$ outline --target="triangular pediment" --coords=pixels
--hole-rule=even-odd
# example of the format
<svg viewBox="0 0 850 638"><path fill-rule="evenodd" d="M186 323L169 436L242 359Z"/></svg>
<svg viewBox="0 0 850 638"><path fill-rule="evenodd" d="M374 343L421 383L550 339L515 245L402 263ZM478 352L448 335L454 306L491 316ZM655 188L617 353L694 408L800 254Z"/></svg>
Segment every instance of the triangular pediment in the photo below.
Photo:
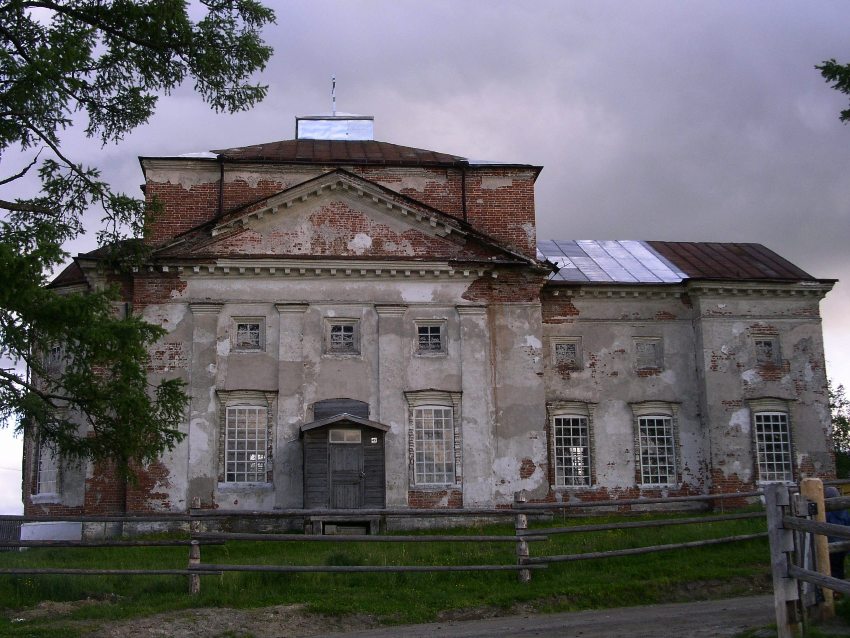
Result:
<svg viewBox="0 0 850 638"><path fill-rule="evenodd" d="M160 255L174 254L223 257L230 256L365 258L472 260L512 259L518 256L453 217L399 193L340 169L288 188L251 205L230 212L194 233L187 233L180 243L166 249Z"/></svg>

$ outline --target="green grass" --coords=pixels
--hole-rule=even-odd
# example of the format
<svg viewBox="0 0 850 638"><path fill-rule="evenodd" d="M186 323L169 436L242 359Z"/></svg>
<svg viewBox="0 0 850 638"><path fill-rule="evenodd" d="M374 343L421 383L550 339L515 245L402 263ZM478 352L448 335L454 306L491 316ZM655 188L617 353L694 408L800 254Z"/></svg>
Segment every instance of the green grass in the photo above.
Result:
<svg viewBox="0 0 850 638"><path fill-rule="evenodd" d="M57 615L14 623L15 615L46 601L64 602L94 599L102 604L73 605L62 618L74 621L113 620L194 607L231 607L242 608L301 603L310 611L333 615L364 612L390 623L433 621L440 612L485 607L508 609L521 603L542 611L563 611L667 602L696 585L697 595L704 592L699 583L740 582L743 587L770 572L767 539L636 556L557 564L533 572L531 584L518 583L514 572L481 572L375 574L302 574L234 573L202 577L200 596L192 597L187 594L187 578L174 576L0 576L0 603L5 609L0 624L0 636L74 636L73 626L56 633ZM318 565L345 565L512 564L516 561L512 543L333 543L229 542L223 546L203 546L203 563ZM622 530L552 536L549 541L530 543L531 556L567 554L671 543L764 531L764 519L757 519L635 530ZM187 562L188 548L118 548L31 549L25 552L0 552L0 567L155 568L183 568ZM453 530L459 534L513 534L511 526L489 526L485 528ZM615 517L589 519L561 521L531 527L572 525L613 521Z"/></svg>

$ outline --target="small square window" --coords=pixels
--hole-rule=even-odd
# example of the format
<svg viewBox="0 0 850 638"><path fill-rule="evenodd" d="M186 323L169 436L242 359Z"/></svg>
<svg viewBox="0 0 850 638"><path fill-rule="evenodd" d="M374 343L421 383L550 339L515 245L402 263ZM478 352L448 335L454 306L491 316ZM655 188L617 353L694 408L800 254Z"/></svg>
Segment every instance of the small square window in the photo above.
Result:
<svg viewBox="0 0 850 638"><path fill-rule="evenodd" d="M445 324L441 323L427 323L417 324L417 354L440 354L446 352L445 339Z"/></svg>
<svg viewBox="0 0 850 638"><path fill-rule="evenodd" d="M663 367L662 343L660 338L639 338L634 340L635 354L635 365L637 370L661 370Z"/></svg>
<svg viewBox="0 0 850 638"><path fill-rule="evenodd" d="M327 323L326 338L326 352L336 354L359 354L359 325L357 321L353 320L334 320Z"/></svg>
<svg viewBox="0 0 850 638"><path fill-rule="evenodd" d="M756 358L756 363L760 365L777 365L781 362L779 343L777 337L763 336L754 337L754 346Z"/></svg>
<svg viewBox="0 0 850 638"><path fill-rule="evenodd" d="M265 331L264 319L258 318L240 319L234 319L233 336L233 346L236 351L258 351L264 349Z"/></svg>
<svg viewBox="0 0 850 638"><path fill-rule="evenodd" d="M580 337L560 337L553 339L553 344L552 349L554 366L560 369L575 370L582 370L582 350Z"/></svg>

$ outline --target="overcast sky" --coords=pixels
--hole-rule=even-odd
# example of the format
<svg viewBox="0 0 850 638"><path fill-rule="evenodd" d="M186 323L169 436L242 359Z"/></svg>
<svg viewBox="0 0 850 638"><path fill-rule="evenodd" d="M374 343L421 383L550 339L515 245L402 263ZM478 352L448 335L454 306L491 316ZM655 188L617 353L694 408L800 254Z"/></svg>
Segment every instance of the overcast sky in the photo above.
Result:
<svg viewBox="0 0 850 638"><path fill-rule="evenodd" d="M830 89L813 66L830 57L850 63L850 6L847 2L753 1L591 1L512 2L304 0L277 9L277 24L265 33L276 54L261 79L271 86L266 102L249 113L227 116L210 113L188 86L161 100L156 117L117 146L102 149L75 132L68 136L65 149L79 161L98 163L115 185L137 196L142 177L137 158L222 148L293 138L295 116L330 111L330 76L337 75L337 110L375 116L375 139L481 159L542 165L536 200L539 238L761 242L817 277L842 280L822 304L828 373L836 383L850 384L850 257L850 129L837 119L848 98ZM0 433L0 512L20 511L20 442ZM93 248L93 236L71 245L73 253Z"/></svg>

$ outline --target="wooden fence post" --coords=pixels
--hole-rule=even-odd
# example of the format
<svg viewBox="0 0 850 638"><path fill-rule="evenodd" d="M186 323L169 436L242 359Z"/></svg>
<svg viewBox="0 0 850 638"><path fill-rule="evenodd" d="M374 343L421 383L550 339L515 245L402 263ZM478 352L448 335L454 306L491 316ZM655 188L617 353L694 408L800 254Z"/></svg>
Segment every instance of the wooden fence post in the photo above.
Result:
<svg viewBox="0 0 850 638"><path fill-rule="evenodd" d="M192 540L190 543L189 556L188 564L190 569L194 565L199 565L201 561L200 558L200 543L196 540ZM196 573L189 574L189 593L192 595L197 595L200 591L200 575Z"/></svg>
<svg viewBox="0 0 850 638"><path fill-rule="evenodd" d="M793 638L800 633L794 610L798 596L795 580L788 575L788 553L794 550L793 532L784 528L782 521L785 509L790 505L789 491L786 486L772 482L764 487L774 593L774 600L778 638ZM788 614L791 607L792 613Z"/></svg>
<svg viewBox="0 0 850 638"><path fill-rule="evenodd" d="M517 565L525 565L529 556L529 547L527 542L521 533L528 529L528 524L527 515L523 513L517 513L515 517L515 533L517 537L516 549ZM527 495L524 489L514 493L514 503L519 506L527 502ZM519 582L526 583L530 582L531 578L531 570L527 569L520 569L517 573Z"/></svg>
<svg viewBox="0 0 850 638"><path fill-rule="evenodd" d="M800 492L808 501L815 504L816 510L812 518L818 522L826 522L826 513L824 500L823 481L818 478L806 478L801 481ZM821 574L827 576L831 575L828 544L828 537L822 534L813 534L812 538L815 554L816 570ZM821 619L828 619L834 617L834 595L831 589L822 588L824 601L818 605Z"/></svg>

